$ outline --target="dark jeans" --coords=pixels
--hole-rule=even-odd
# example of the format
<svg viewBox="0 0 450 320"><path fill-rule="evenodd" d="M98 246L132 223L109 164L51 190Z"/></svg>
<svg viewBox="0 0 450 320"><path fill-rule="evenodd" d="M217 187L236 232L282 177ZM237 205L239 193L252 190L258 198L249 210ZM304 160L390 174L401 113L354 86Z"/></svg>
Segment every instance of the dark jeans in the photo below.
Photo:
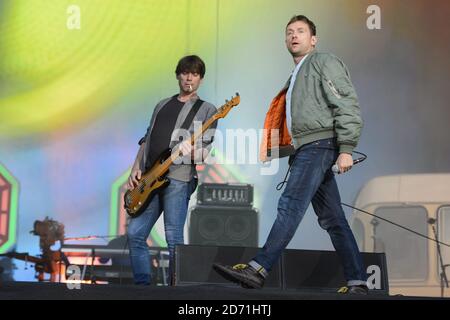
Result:
<svg viewBox="0 0 450 320"><path fill-rule="evenodd" d="M185 182L172 179L170 183L160 194L155 196L142 214L131 220L128 226L128 235L130 251L130 255L135 284L150 284L151 280L151 270L149 249L146 241L154 225L164 210L164 216L165 236L168 244L170 258L169 267L169 274L171 277L174 260L174 256L175 246L184 243L183 231L187 213L189 200L191 195L195 189L196 185L195 178L189 182ZM171 278L168 282L171 283Z"/></svg>
<svg viewBox="0 0 450 320"><path fill-rule="evenodd" d="M257 263L268 271L280 257L282 253L293 237L311 201L321 227L329 233L333 245L343 264L345 276L350 286L365 283L367 277L355 239L346 219L344 212L341 206L341 201L337 185L331 168L338 156L338 150L334 139L324 139L303 146L297 150L292 163L290 176L286 187L279 200L278 207L278 214L265 244L254 259Z"/></svg>

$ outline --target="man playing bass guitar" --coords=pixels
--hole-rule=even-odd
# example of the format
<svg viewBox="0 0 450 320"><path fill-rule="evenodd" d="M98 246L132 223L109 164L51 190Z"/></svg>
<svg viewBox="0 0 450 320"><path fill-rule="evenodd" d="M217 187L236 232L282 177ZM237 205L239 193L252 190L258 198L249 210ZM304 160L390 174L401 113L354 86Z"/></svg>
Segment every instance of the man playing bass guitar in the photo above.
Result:
<svg viewBox="0 0 450 320"><path fill-rule="evenodd" d="M179 61L175 71L179 86L179 93L173 96L162 100L156 105L145 136L139 141L140 147L130 174L127 185L128 189L132 190L137 186L142 176L159 161L167 149L172 148L183 155L177 163L172 164L166 177L170 183L155 195L143 209L140 214L132 217L128 226L128 236L130 251L130 255L135 284L147 285L151 283L151 270L149 253L146 241L152 228L163 211L164 219L165 234L170 256L169 275L172 274L175 246L184 242L183 231L187 213L189 200L197 185L197 178L195 164L200 162L208 155L213 139L217 121L208 130L204 132L200 141L192 146L190 139L184 139L180 143L180 133L188 131L192 136L194 132L194 122L204 123L216 113L216 107L210 103L201 100L196 93L205 75L205 64L197 55L185 56Z"/></svg>

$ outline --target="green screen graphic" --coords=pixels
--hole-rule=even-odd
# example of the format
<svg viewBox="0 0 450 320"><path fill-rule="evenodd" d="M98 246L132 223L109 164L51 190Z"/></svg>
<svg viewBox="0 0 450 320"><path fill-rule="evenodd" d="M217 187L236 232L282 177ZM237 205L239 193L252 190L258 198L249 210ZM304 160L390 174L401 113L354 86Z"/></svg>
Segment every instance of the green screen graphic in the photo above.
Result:
<svg viewBox="0 0 450 320"><path fill-rule="evenodd" d="M18 204L18 183L15 179L1 163L0 165L0 254L6 252L13 247L16 241L17 212Z"/></svg>

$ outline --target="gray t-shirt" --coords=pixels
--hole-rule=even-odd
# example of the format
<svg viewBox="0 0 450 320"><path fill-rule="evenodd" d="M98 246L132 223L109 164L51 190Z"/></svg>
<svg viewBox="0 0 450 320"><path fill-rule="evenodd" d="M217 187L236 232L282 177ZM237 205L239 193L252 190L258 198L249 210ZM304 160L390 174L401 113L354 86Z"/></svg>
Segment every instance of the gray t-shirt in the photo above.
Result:
<svg viewBox="0 0 450 320"><path fill-rule="evenodd" d="M163 108L172 98L172 97L163 100L158 103L155 108L146 133L144 137L140 139L139 144L146 142L144 153L140 163L140 167L145 173L145 170L148 166L149 157L148 156L150 147L152 144L152 132L158 119L159 114ZM196 174L195 164L187 158L184 158L182 164L172 164L169 170L168 177L177 180L186 182L191 180ZM181 127L189 112L199 97L195 96L184 104L178 114L169 148L174 148L179 142L177 131ZM194 133L194 122L198 125L203 123L214 115L217 110L211 103L203 102L195 116L193 121L190 126L188 131L192 136ZM217 120L203 135L201 139L202 147L210 150L213 141Z"/></svg>

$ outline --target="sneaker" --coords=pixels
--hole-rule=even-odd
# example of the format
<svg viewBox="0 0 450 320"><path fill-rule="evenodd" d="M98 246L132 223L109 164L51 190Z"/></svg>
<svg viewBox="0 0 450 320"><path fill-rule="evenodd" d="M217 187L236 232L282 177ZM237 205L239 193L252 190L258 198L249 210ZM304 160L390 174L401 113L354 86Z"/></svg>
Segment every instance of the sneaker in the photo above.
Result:
<svg viewBox="0 0 450 320"><path fill-rule="evenodd" d="M367 295L369 290L367 286L363 285L355 285L353 286L348 286L342 287L336 292L340 293L345 294L364 295Z"/></svg>
<svg viewBox="0 0 450 320"><path fill-rule="evenodd" d="M265 279L263 276L252 267L247 264L238 264L233 266L223 265L217 263L213 263L213 269L223 277L228 280L232 282L241 284L242 287L247 288L251 288L260 289L263 287Z"/></svg>

